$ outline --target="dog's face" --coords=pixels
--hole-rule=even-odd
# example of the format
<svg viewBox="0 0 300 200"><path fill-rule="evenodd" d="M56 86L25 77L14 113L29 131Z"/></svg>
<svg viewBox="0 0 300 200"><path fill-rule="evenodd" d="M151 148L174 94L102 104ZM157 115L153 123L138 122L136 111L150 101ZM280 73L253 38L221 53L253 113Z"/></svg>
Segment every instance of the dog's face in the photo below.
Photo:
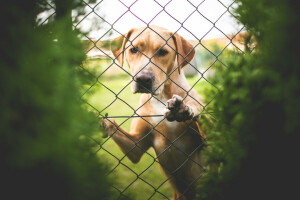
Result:
<svg viewBox="0 0 300 200"><path fill-rule="evenodd" d="M133 77L132 88L132 93L150 93L157 95L163 91L165 83L171 73L179 73L182 67L188 63L185 60L189 62L193 57L195 53L192 45L180 36L160 27L155 26L151 26L151 29L148 28L132 29L125 35L126 39L122 36L114 40L116 45L112 50L121 65L123 65L123 58L125 53L126 60L130 68ZM178 63L182 65L178 69Z"/></svg>

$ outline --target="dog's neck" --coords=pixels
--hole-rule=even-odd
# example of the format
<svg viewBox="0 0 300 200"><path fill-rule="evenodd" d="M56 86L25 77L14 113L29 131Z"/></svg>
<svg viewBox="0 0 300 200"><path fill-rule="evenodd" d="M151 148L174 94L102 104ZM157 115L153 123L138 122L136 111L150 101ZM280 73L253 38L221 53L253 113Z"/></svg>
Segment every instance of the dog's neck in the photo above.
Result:
<svg viewBox="0 0 300 200"><path fill-rule="evenodd" d="M160 94L156 96L158 97L157 98L162 100L165 99L170 99L175 94L180 95L179 92L183 92L185 90L188 90L188 83L185 77L183 70L180 70L180 74L178 70L176 71L175 71L170 75L168 79L164 84L164 88ZM182 90L183 87L184 90Z"/></svg>

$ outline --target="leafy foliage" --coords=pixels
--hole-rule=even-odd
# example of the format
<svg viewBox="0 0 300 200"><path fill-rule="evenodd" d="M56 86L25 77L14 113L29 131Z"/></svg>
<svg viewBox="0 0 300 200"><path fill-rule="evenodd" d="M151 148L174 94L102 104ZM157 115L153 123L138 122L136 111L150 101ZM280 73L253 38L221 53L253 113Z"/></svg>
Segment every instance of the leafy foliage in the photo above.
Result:
<svg viewBox="0 0 300 200"><path fill-rule="evenodd" d="M64 11L75 9L76 1L66 1L67 5L60 7L60 15L44 26L37 26L36 15L46 9L49 1L37 1L31 0L26 2L8 1L5 6L1 6L0 19L9 19L2 30L0 50L1 54L0 65L0 91L1 95L0 104L1 109L0 120L0 157L1 197L9 199L18 199L22 198L39 199L112 199L112 193L105 175L108 167L95 154L94 142L89 138L99 131L96 118L82 108L78 91L80 81L76 78L74 68L82 62L84 56L79 39L70 27L66 27L66 20L71 20L63 15Z"/></svg>
<svg viewBox="0 0 300 200"><path fill-rule="evenodd" d="M300 84L299 62L297 51L299 44L299 19L299 13L293 1L279 1L263 0L259 1L239 0L239 6L237 13L241 22L245 24L251 34L256 38L257 46L256 50L251 54L240 55L237 59L231 60L228 64L229 68L218 72L212 80L220 90L220 95L216 97L213 105L217 122L206 126L210 143L205 152L208 165L208 171L199 190L199 199L208 199L290 199L296 194L295 185L289 184L297 181L294 176L296 172L297 144L296 136L300 131L300 100L299 96ZM210 122L204 120L204 124Z"/></svg>

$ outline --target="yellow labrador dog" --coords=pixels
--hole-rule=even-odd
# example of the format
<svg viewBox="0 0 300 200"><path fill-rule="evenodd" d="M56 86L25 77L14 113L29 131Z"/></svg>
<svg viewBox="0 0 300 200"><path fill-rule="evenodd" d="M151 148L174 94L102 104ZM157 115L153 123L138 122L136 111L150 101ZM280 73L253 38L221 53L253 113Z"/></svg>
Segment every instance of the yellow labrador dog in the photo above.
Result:
<svg viewBox="0 0 300 200"><path fill-rule="evenodd" d="M164 117L141 117L133 118L129 132L119 127L115 120L110 118L102 120L106 131L113 139L121 149L133 163L137 163L145 151L152 147L155 151L159 163L163 172L170 182L174 190L174 194L173 199L192 199L195 195L195 190L196 184L203 170L201 166L201 157L200 153L203 143L203 138L204 134L196 120L202 108L200 103L201 99L199 95L189 85L183 73L181 68L194 58L195 51L190 43L179 35L157 26L150 26L150 28L131 29L128 33L114 40L115 45L112 51L121 66L122 66L125 58L130 68L133 79L132 88L132 93L142 93L140 101L140 109L137 110L137 115L143 116L154 115L164 115Z"/></svg>

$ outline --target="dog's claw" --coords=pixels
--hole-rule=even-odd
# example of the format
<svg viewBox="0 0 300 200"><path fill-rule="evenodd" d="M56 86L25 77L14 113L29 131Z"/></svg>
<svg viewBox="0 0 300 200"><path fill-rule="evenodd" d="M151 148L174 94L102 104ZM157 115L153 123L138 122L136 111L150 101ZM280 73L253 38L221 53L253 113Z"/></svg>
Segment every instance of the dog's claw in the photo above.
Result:
<svg viewBox="0 0 300 200"><path fill-rule="evenodd" d="M176 120L176 121L180 122L188 120L193 119L194 115L189 106L183 103L183 98L177 95L173 95L173 97L166 102L166 107L169 111L168 110L165 114L166 119L171 122Z"/></svg>

